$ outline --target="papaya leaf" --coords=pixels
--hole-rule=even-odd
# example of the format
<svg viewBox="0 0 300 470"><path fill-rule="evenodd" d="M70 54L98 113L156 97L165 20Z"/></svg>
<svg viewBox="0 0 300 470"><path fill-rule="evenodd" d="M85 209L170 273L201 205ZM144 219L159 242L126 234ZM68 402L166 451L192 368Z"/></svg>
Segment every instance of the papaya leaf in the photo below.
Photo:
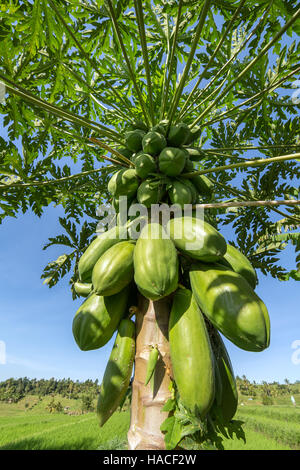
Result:
<svg viewBox="0 0 300 470"><path fill-rule="evenodd" d="M168 450L174 449L180 441L182 437L182 427L180 423L175 417L174 414L173 416L169 416L162 424L160 428L163 433L165 433L165 437L164 438L167 451Z"/></svg>
<svg viewBox="0 0 300 470"><path fill-rule="evenodd" d="M174 411L176 407L176 400L171 398L169 398L164 405L161 411L166 412Z"/></svg>

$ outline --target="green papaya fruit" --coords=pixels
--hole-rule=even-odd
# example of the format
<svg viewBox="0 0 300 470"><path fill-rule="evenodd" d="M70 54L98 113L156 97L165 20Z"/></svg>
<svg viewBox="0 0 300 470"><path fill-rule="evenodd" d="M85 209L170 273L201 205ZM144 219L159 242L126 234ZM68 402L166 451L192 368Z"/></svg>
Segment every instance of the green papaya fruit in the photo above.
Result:
<svg viewBox="0 0 300 470"><path fill-rule="evenodd" d="M156 365L159 357L159 352L156 345L156 347L153 347L151 351L150 352L147 364L146 376L145 381L145 385L147 385L151 379L155 370Z"/></svg>
<svg viewBox="0 0 300 470"><path fill-rule="evenodd" d="M158 160L159 164L159 170L166 175L171 177L178 176L182 172L184 167L186 163L187 156L185 151L181 149L173 147L167 147L162 150L159 156Z"/></svg>
<svg viewBox="0 0 300 470"><path fill-rule="evenodd" d="M127 148L120 148L116 150L122 155L129 159L132 157L133 152Z"/></svg>
<svg viewBox="0 0 300 470"><path fill-rule="evenodd" d="M180 178L180 182L184 184L188 187L190 191L192 196L192 201L191 199L192 204L195 204L198 200L198 192L194 185L193 184L189 179L184 178Z"/></svg>
<svg viewBox="0 0 300 470"><path fill-rule="evenodd" d="M154 159L151 155L144 153L142 153L136 157L134 163L135 163L135 167L136 173L141 179L144 179L148 177L150 173L154 173L156 170L156 164Z"/></svg>
<svg viewBox="0 0 300 470"><path fill-rule="evenodd" d="M185 149L189 155L190 160L193 161L200 161L202 158L203 160L204 155L203 151L199 148L193 148L185 147Z"/></svg>
<svg viewBox="0 0 300 470"><path fill-rule="evenodd" d="M200 260L206 262L216 261L225 254L227 245L223 236L212 226L203 220L187 216L185 217L176 217L168 222L167 226L167 230L177 249L194 259Z"/></svg>
<svg viewBox="0 0 300 470"><path fill-rule="evenodd" d="M189 145L196 141L201 136L202 130L199 126L195 126L192 128L190 128L190 134L188 138L186 139L185 144L185 145Z"/></svg>
<svg viewBox="0 0 300 470"><path fill-rule="evenodd" d="M268 312L266 306L243 277L231 270L220 264L211 264L197 263L190 268L190 278L192 289L198 304L202 311L211 322L220 332L237 346L248 351L261 351L269 346L270 336L270 322Z"/></svg>
<svg viewBox="0 0 300 470"><path fill-rule="evenodd" d="M148 219L148 214L145 214L142 207L140 207L140 204L137 199L134 199L130 205L128 211L128 219L129 221L133 221L137 219L144 219L144 218ZM128 225L128 230L129 238L131 238L130 232L131 232L130 228L134 225L136 224Z"/></svg>
<svg viewBox="0 0 300 470"><path fill-rule="evenodd" d="M188 186L183 183L179 181L173 180L172 184L168 190L168 194L171 202L173 204L177 204L183 208L185 204L190 204L192 201L192 195L191 191Z"/></svg>
<svg viewBox="0 0 300 470"><path fill-rule="evenodd" d="M135 325L130 319L123 319L120 324L114 345L107 365L104 373L97 404L97 414L99 422L101 428L122 402L126 394L130 381L132 373L135 350Z"/></svg>
<svg viewBox="0 0 300 470"><path fill-rule="evenodd" d="M118 292L118 294L106 297L100 296L93 293L84 301L77 311L73 320L72 330L76 342L80 349L84 351L97 349L102 347L110 340L112 336L126 312L129 295L129 288L125 287L122 291Z"/></svg>
<svg viewBox="0 0 300 470"><path fill-rule="evenodd" d="M139 203L145 205L145 207L150 208L152 204L156 204L160 202L160 198L161 199L165 192L165 187L160 180L151 179L149 178L142 182L139 187L137 193L137 199Z"/></svg>
<svg viewBox="0 0 300 470"><path fill-rule="evenodd" d="M183 173L188 173L194 171L194 165L192 161L191 161L189 157L187 157L185 167L184 165Z"/></svg>
<svg viewBox="0 0 300 470"><path fill-rule="evenodd" d="M164 129L164 134L166 137L168 129L169 125L169 120L167 119L163 119L165 120L160 121L158 125Z"/></svg>
<svg viewBox="0 0 300 470"><path fill-rule="evenodd" d="M173 292L177 288L178 282L178 256L174 244L168 237L165 231L161 225L156 223L152 223L146 225L142 230L139 238L138 238L134 252L134 279L140 292L147 298L153 300L157 300L166 296Z"/></svg>
<svg viewBox="0 0 300 470"><path fill-rule="evenodd" d="M133 152L137 152L142 149L142 140L145 134L146 134L145 131L138 129L135 130L126 132L125 135L125 143L127 148Z"/></svg>
<svg viewBox="0 0 300 470"><path fill-rule="evenodd" d="M186 408L198 416L203 417L207 414L213 402L215 395L215 376L213 355L203 316L197 304L191 291L180 287L175 293L171 310L169 322L169 339L171 360L175 382L177 386L181 401Z"/></svg>
<svg viewBox="0 0 300 470"><path fill-rule="evenodd" d="M257 275L255 270L250 262L245 255L232 245L227 244L227 250L224 256L218 262L222 264L231 268L236 272L245 278L253 289L255 289L257 282Z"/></svg>
<svg viewBox="0 0 300 470"><path fill-rule="evenodd" d="M214 356L215 374L215 399L213 403L212 408L215 406L219 407L222 403L222 399L223 389L222 380L216 357L213 355Z"/></svg>
<svg viewBox="0 0 300 470"><path fill-rule="evenodd" d="M140 155L144 154L143 150L141 150L137 152L132 154L131 159L131 160L135 165L136 158Z"/></svg>
<svg viewBox="0 0 300 470"><path fill-rule="evenodd" d="M79 281L78 281L74 283L74 289L77 294L81 296L86 297L91 293L92 289L92 284L90 283L83 283Z"/></svg>
<svg viewBox="0 0 300 470"><path fill-rule="evenodd" d="M158 155L166 146L167 142L164 136L158 132L152 131L150 131L144 136L142 141L143 151L147 154L154 156Z"/></svg>
<svg viewBox="0 0 300 470"><path fill-rule="evenodd" d="M165 126L161 124L158 124L154 126L151 129L151 131L157 132L165 137L166 137L166 126Z"/></svg>
<svg viewBox="0 0 300 470"><path fill-rule="evenodd" d="M185 143L190 137L190 130L188 125L182 122L175 125L171 125L167 136L168 146L173 147L178 147L185 144Z"/></svg>
<svg viewBox="0 0 300 470"><path fill-rule="evenodd" d="M126 196L121 196L117 197L114 197L112 200L112 204L116 212L119 212L120 208L120 202L121 202L120 198L126 198ZM128 210L130 206L134 200L132 197L127 197L127 199L125 199L126 205ZM125 203L124 206L122 207L125 207Z"/></svg>
<svg viewBox="0 0 300 470"><path fill-rule="evenodd" d="M96 237L90 244L84 252L79 260L78 265L79 279L84 282L90 282L93 268L96 263L101 256L111 247L117 243L119 243L121 239L127 239L127 232L126 228L122 227L114 227L109 230Z"/></svg>
<svg viewBox="0 0 300 470"><path fill-rule="evenodd" d="M215 417L224 424L226 424L231 421L237 411L238 401L238 393L234 374L231 362L227 351L223 341L220 335L215 328L211 342L221 383L221 397L213 403L210 413L213 417Z"/></svg>
<svg viewBox="0 0 300 470"><path fill-rule="evenodd" d="M98 295L108 296L113 295L119 292L132 281L134 272L133 267L133 255L135 244L132 240L127 241L123 241L116 244L107 250L98 260L93 268L92 277L92 281L94 292Z"/></svg>
<svg viewBox="0 0 300 470"><path fill-rule="evenodd" d="M109 181L108 186L108 190L114 197L118 197L122 195L125 195L129 197L134 197L136 193L138 188L139 182L135 169L122 169L113 174L113 175Z"/></svg>
<svg viewBox="0 0 300 470"><path fill-rule="evenodd" d="M200 195L211 197L211 196L213 192L214 186L213 182L206 176L204 175L196 175L190 179L198 191Z"/></svg>
<svg viewBox="0 0 300 470"><path fill-rule="evenodd" d="M148 130L148 128L146 124L141 120L137 120L129 125L129 129L133 131L136 130L141 130L145 132L149 131Z"/></svg>

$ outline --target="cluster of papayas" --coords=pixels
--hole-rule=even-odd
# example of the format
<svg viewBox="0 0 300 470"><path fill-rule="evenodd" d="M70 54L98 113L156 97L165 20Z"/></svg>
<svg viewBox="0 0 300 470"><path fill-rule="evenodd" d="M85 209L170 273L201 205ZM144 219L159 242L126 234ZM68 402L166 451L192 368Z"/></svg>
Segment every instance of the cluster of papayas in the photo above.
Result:
<svg viewBox="0 0 300 470"><path fill-rule="evenodd" d="M78 264L79 281L73 286L78 294L87 297L76 313L73 323L73 333L78 346L83 350L97 349L106 344L117 330L117 337L104 376L98 403L98 415L102 426L124 399L132 372L135 350L134 323L130 320L129 307L136 304L136 292L155 302L169 295L172 302L169 324L169 341L174 380L183 405L193 413L202 418L209 414L212 418L224 424L228 423L234 415L237 407L237 391L231 362L219 332L241 349L252 351L261 351L268 347L270 339L270 323L267 308L254 290L258 281L255 270L247 258L234 246L227 244L222 234L206 220L186 216L171 218L166 225L148 220L136 240L131 239L128 224L117 225L93 240L81 257ZM190 158L187 147L198 135L182 123L170 126L164 121L151 129L141 128L129 131L126 135L127 155L135 165L135 169L123 169L115 172L109 182L108 189L112 195L114 207L118 208L118 198L125 195L131 202L136 200L148 207L161 202L184 204L197 201L212 192L212 182L203 178L184 179L180 177L180 173L193 171L194 148ZM150 381L159 353L158 349L154 347L145 379L145 385Z"/></svg>
<svg viewBox="0 0 300 470"><path fill-rule="evenodd" d="M126 193L128 197L147 207L159 202L165 202L169 204L178 204L182 207L186 204L193 204L204 198L210 198L213 191L213 183L209 178L203 175L197 175L191 179L183 177L183 173L191 173L194 169L194 162L201 160L202 156L201 150L189 146L200 136L200 129L196 128L191 131L188 125L182 122L172 125L167 121L162 121L150 129L140 125L139 128L127 131L125 135L125 147L118 149L120 153L130 159L135 164L134 168L118 170L112 177L107 187L113 198L112 203L116 209L118 202L118 198Z"/></svg>
<svg viewBox="0 0 300 470"><path fill-rule="evenodd" d="M182 269L188 268L188 278L182 277L181 284L175 291L170 318L169 329L170 350L174 376L181 400L185 407L198 416L203 417L210 413L211 418L226 425L233 417L237 408L238 398L234 374L228 354L219 332L241 349L252 351L261 351L269 346L270 336L270 321L266 306L254 291L257 281L256 272L247 258L236 248L226 243L224 238L210 223L191 217L175 217L168 222L167 231L177 250L184 258Z"/></svg>
<svg viewBox="0 0 300 470"><path fill-rule="evenodd" d="M126 394L132 373L135 350L135 324L130 318L129 308L136 303L136 288L133 281L133 253L135 242L127 239L127 230L122 227L115 227L98 236L93 240L84 252L78 263L79 280L73 285L77 294L86 298L75 314L72 327L74 339L81 350L85 351L98 349L104 346L112 337L117 332L113 348L105 372L98 400L97 411L101 427L122 402Z"/></svg>

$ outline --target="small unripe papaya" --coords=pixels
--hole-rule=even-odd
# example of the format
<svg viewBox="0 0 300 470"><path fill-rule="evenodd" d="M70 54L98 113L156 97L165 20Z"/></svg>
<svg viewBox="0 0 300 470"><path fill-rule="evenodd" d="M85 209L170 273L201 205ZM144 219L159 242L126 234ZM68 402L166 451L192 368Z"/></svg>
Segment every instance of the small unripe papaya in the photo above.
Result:
<svg viewBox="0 0 300 470"><path fill-rule="evenodd" d="M117 336L107 365L104 374L97 405L97 414L101 428L122 402L126 394L130 382L133 366L135 351L135 324L129 319L123 319L120 323Z"/></svg>

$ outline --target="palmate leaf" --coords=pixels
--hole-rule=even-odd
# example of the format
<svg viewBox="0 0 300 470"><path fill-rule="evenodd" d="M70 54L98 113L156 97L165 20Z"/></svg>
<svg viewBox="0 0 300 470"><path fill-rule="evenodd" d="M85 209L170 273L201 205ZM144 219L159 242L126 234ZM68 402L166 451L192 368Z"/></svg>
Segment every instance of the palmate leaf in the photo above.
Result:
<svg viewBox="0 0 300 470"><path fill-rule="evenodd" d="M54 261L48 263L43 272L41 278L45 280L42 282L50 287L52 287L62 278L70 271L72 265L72 261L75 255L76 254L72 253L67 255L68 254L61 255Z"/></svg>
<svg viewBox="0 0 300 470"><path fill-rule="evenodd" d="M73 274L70 280L71 286L78 278L77 265L80 257L87 247L91 240L88 240L95 235L96 227L96 223L85 221L83 225L80 224L80 219L76 220L73 223L70 218L64 218L60 217L59 221L61 225L65 230L67 234L62 234L49 238L49 242L44 245L43 250L45 250L52 246L61 245L72 250L68 253L63 253L54 261L49 262L44 269L41 277L49 287L53 287L56 283L73 269ZM73 299L77 297L76 293L72 289L73 295Z"/></svg>

